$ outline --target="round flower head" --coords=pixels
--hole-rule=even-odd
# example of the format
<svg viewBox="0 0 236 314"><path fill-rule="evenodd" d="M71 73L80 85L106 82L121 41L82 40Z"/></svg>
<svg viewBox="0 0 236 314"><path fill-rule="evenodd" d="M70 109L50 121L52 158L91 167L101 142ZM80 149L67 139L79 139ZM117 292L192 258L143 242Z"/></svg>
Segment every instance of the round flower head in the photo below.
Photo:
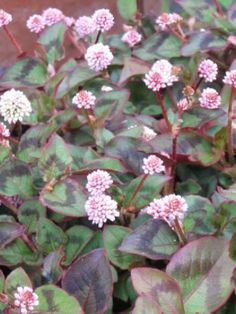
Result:
<svg viewBox="0 0 236 314"><path fill-rule="evenodd" d="M157 133L150 128L146 126L143 127L143 132L141 136L142 139L148 142L149 141L150 141L156 137Z"/></svg>
<svg viewBox="0 0 236 314"><path fill-rule="evenodd" d="M162 214L166 221L170 223L171 224L175 219L179 219L181 221L183 220L185 212L187 211L188 207L188 206L184 198L178 195L172 194L170 194L162 198L163 205L163 209L164 213Z"/></svg>
<svg viewBox="0 0 236 314"><path fill-rule="evenodd" d="M92 18L87 16L83 16L79 18L78 18L75 23L75 29L79 37L80 38L84 38L85 36L93 34L96 30L96 26Z"/></svg>
<svg viewBox="0 0 236 314"><path fill-rule="evenodd" d="M218 72L218 68L217 64L212 61L213 60L207 59L201 62L198 67L198 72L200 77L205 79L206 82L211 82L215 80L217 76Z"/></svg>
<svg viewBox="0 0 236 314"><path fill-rule="evenodd" d="M87 183L86 187L89 192L93 195L103 194L107 189L109 189L113 182L113 181L109 173L105 171L101 170L97 170L95 171L94 171L87 176Z"/></svg>
<svg viewBox="0 0 236 314"><path fill-rule="evenodd" d="M12 21L12 15L3 10L0 10L0 27L7 25Z"/></svg>
<svg viewBox="0 0 236 314"><path fill-rule="evenodd" d="M163 13L157 18L156 22L161 30L165 30L171 25L176 24L182 21L182 18L179 14L175 13Z"/></svg>
<svg viewBox="0 0 236 314"><path fill-rule="evenodd" d="M128 31L122 36L121 41L122 39L122 41L127 43L130 47L133 47L141 41L142 37L143 36L134 29L132 29Z"/></svg>
<svg viewBox="0 0 236 314"><path fill-rule="evenodd" d="M41 32L45 27L45 19L40 15L34 14L36 15L31 16L27 21L26 25L28 29L32 32L37 33Z"/></svg>
<svg viewBox="0 0 236 314"><path fill-rule="evenodd" d="M110 196L102 194L99 195L97 195L89 197L85 204L85 209L88 216L88 219L92 221L93 224L97 224L100 229L103 225L103 224L107 222L107 220L114 221L116 217L120 216L117 210L117 202L110 197Z"/></svg>
<svg viewBox="0 0 236 314"><path fill-rule="evenodd" d="M21 314L27 314L34 310L34 307L38 305L39 303L37 294L33 292L33 289L29 287L19 287L18 286L17 291L14 295L15 300L14 301L14 305L19 308Z"/></svg>
<svg viewBox="0 0 236 314"><path fill-rule="evenodd" d="M165 219L164 215L163 204L162 199L155 199L145 208L145 212L150 215L155 219Z"/></svg>
<svg viewBox="0 0 236 314"><path fill-rule="evenodd" d="M75 23L75 19L72 17L64 16L64 21L67 27L70 27L74 25Z"/></svg>
<svg viewBox="0 0 236 314"><path fill-rule="evenodd" d="M209 88L205 88L202 93L200 98L199 99L200 106L204 108L210 109L214 109L218 108L221 104L221 97L215 89Z"/></svg>
<svg viewBox="0 0 236 314"><path fill-rule="evenodd" d="M165 171L165 167L163 165L163 161L159 158L154 155L150 155L148 158L144 158L143 160L143 164L142 168L145 174L154 175L152 174L163 172L161 171Z"/></svg>
<svg viewBox="0 0 236 314"><path fill-rule="evenodd" d="M227 71L225 76L223 80L224 83L228 85L230 85L235 88L236 88L236 70L230 70L232 71Z"/></svg>
<svg viewBox="0 0 236 314"><path fill-rule="evenodd" d="M187 98L185 98L181 99L181 100L177 102L177 106L179 111L183 111L188 110L191 106L191 105L188 100Z"/></svg>
<svg viewBox="0 0 236 314"><path fill-rule="evenodd" d="M60 21L64 20L64 15L62 11L56 8L49 8L45 10L44 9L43 15L42 15L45 20L45 24L48 26L50 26Z"/></svg>
<svg viewBox="0 0 236 314"><path fill-rule="evenodd" d="M85 90L82 90L79 92L73 97L72 102L74 104L80 109L84 108L85 109L93 109L95 106L96 101L96 97L90 92Z"/></svg>
<svg viewBox="0 0 236 314"><path fill-rule="evenodd" d="M96 30L99 31L104 32L110 30L114 24L114 17L108 9L98 9L100 10L96 10L92 17L93 20L96 26Z"/></svg>
<svg viewBox="0 0 236 314"><path fill-rule="evenodd" d="M144 81L148 88L153 90L154 91L158 91L162 88L173 85L174 82L179 80L175 73L175 67L168 61L164 59L161 60L157 61L153 64L153 65L151 69L145 76L145 77Z"/></svg>
<svg viewBox="0 0 236 314"><path fill-rule="evenodd" d="M9 141L6 139L10 136L10 132L9 130L4 123L0 123L0 145L8 147L9 145Z"/></svg>
<svg viewBox="0 0 236 314"><path fill-rule="evenodd" d="M3 117L6 122L11 123L15 123L18 121L22 121L24 116L29 116L32 110L31 105L31 104L28 99L24 94L23 92L13 89L10 90L1 95L0 100L0 113Z"/></svg>
<svg viewBox="0 0 236 314"><path fill-rule="evenodd" d="M87 62L89 67L96 72L101 71L107 68L111 63L113 59L113 55L110 50L109 46L105 45L101 44L103 43L99 43L94 45L93 45L88 48L86 54L85 53L85 58Z"/></svg>

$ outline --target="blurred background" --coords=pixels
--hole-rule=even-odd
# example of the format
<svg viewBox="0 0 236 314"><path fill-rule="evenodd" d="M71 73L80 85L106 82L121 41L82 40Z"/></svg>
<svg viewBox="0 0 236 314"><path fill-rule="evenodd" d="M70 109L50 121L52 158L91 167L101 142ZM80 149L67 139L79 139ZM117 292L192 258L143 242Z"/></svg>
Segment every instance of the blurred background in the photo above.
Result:
<svg viewBox="0 0 236 314"><path fill-rule="evenodd" d="M10 13L13 17L13 21L9 26L10 30L13 32L25 51L29 52L33 52L36 37L35 34L30 33L26 26L26 22L29 16L36 14L41 14L43 10L49 7L54 7L62 10L65 15L77 18L83 15L91 15L96 9L103 8L109 8L115 17L116 23L112 30L113 32L122 31L122 24L123 22L117 11L117 0L38 0L0 0L0 8ZM0 30L0 63L3 64L9 63L9 60L14 60L15 56L15 51L5 33L1 28ZM144 3L146 13L157 15L160 9L160 5L164 0L145 0Z"/></svg>

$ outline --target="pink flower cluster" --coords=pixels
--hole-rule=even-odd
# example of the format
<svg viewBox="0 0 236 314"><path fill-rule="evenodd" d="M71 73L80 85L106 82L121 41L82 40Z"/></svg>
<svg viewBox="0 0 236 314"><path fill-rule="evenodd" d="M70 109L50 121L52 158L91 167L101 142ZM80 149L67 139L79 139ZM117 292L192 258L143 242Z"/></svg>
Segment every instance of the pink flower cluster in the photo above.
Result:
<svg viewBox="0 0 236 314"><path fill-rule="evenodd" d="M93 109L95 106L96 102L96 98L91 92L84 90L82 90L79 92L73 97L72 102L74 104L80 109Z"/></svg>
<svg viewBox="0 0 236 314"><path fill-rule="evenodd" d="M154 199L145 210L145 212L152 216L153 216L154 219L162 219L166 221L171 227L176 218L177 219L181 221L182 221L184 217L184 215L188 208L188 206L184 198L178 195L172 194L170 194L160 199Z"/></svg>
<svg viewBox="0 0 236 314"><path fill-rule="evenodd" d="M122 41L127 43L130 47L133 47L141 41L142 37L142 36L136 29L132 28L128 30L127 30L124 35L123 35L121 39Z"/></svg>
<svg viewBox="0 0 236 314"><path fill-rule="evenodd" d="M38 305L39 303L37 294L33 292L33 289L29 287L19 287L18 286L17 291L14 295L15 300L14 301L14 306L18 307L20 311L21 314L27 314L34 310L34 307Z"/></svg>
<svg viewBox="0 0 236 314"><path fill-rule="evenodd" d="M211 82L215 80L217 76L218 72L218 68L217 64L213 62L213 61L209 59L205 59L199 64L198 68L198 72L200 77L205 79L206 82Z"/></svg>
<svg viewBox="0 0 236 314"><path fill-rule="evenodd" d="M144 81L148 88L153 90L154 91L158 91L162 88L173 85L174 82L178 81L178 78L175 72L175 67L168 61L164 59L163 59L156 61L153 65L151 69L145 76L145 77Z"/></svg>
<svg viewBox="0 0 236 314"><path fill-rule="evenodd" d="M103 193L112 186L113 181L109 173L105 171L101 170L96 170L87 176L87 183L86 187L91 195L88 199L85 204L85 209L89 220L91 220L93 224L97 224L100 229L107 220L113 221L119 216L119 212L117 210L118 205L116 201L112 199L109 195Z"/></svg>
<svg viewBox="0 0 236 314"><path fill-rule="evenodd" d="M0 10L0 27L8 25L12 20L12 15L3 10Z"/></svg>
<svg viewBox="0 0 236 314"><path fill-rule="evenodd" d="M165 171L165 166L164 168L163 161L161 159L154 155L150 155L149 157L143 159L143 164L142 168L145 174L152 175L156 173L159 173Z"/></svg>
<svg viewBox="0 0 236 314"><path fill-rule="evenodd" d="M83 38L87 36L87 35L91 35L99 31L104 32L110 30L114 24L114 17L108 9L98 9L100 10L96 10L92 16L83 16L78 18L75 23L75 29L80 38Z"/></svg>
<svg viewBox="0 0 236 314"><path fill-rule="evenodd" d="M160 28L162 30L166 30L168 27L169 26L179 23L183 20L181 16L179 14L175 13L163 13L157 18L156 22Z"/></svg>
<svg viewBox="0 0 236 314"><path fill-rule="evenodd" d="M215 89L211 88L205 88L201 94L201 96L199 99L200 106L204 108L210 109L214 109L218 108L221 104L221 97Z"/></svg>
<svg viewBox="0 0 236 314"><path fill-rule="evenodd" d="M45 10L44 10L42 14L43 15L35 14L31 16L30 16L26 23L27 28L32 32L36 33L40 33L46 26L50 26L61 21L64 21L67 26L70 27L74 24L74 20L72 17L68 17L64 15L62 11L56 8L49 8Z"/></svg>
<svg viewBox="0 0 236 314"><path fill-rule="evenodd" d="M224 83L233 87L236 88L236 70L230 70L232 71L227 71L225 76L223 80Z"/></svg>
<svg viewBox="0 0 236 314"><path fill-rule="evenodd" d="M154 130L146 126L143 126L143 131L141 135L141 139L148 142L155 138L157 134Z"/></svg>
<svg viewBox="0 0 236 314"><path fill-rule="evenodd" d="M102 43L98 43L91 46L87 49L85 56L85 58L90 68L91 69L97 72L106 69L111 63L113 59L113 55L108 45L103 45Z"/></svg>
<svg viewBox="0 0 236 314"><path fill-rule="evenodd" d="M181 99L181 100L177 102L177 107L180 112L182 112L189 109L191 106L191 105L188 100L187 98L185 98Z"/></svg>
<svg viewBox="0 0 236 314"><path fill-rule="evenodd" d="M0 123L0 145L8 147L9 145L9 141L6 139L10 136L10 132L9 130L4 123Z"/></svg>

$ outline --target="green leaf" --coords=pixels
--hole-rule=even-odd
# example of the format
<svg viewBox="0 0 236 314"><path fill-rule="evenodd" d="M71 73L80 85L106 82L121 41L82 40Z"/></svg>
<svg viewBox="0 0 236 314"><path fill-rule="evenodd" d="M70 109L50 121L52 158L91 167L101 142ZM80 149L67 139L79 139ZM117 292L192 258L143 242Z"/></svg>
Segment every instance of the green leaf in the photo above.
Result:
<svg viewBox="0 0 236 314"><path fill-rule="evenodd" d="M32 184L32 177L29 168L27 164L19 160L15 159L8 159L0 168L0 193L4 195L9 196L19 195L22 199L26 199L34 195Z"/></svg>
<svg viewBox="0 0 236 314"><path fill-rule="evenodd" d="M148 296L153 300L158 303L163 313L168 314L184 314L183 303L179 286L177 282L167 274L159 270L145 267L146 268L137 268L131 270L131 275L132 283L135 289L139 295L143 295Z"/></svg>
<svg viewBox="0 0 236 314"><path fill-rule="evenodd" d="M198 0L196 3L190 0L177 0L177 3L181 5L186 12L200 20L206 22L212 22L214 18L214 14L216 14L216 9L213 0Z"/></svg>
<svg viewBox="0 0 236 314"><path fill-rule="evenodd" d="M62 262L64 256L63 249L64 248L60 248L59 250L51 252L51 253L47 255L44 259L43 269L42 272L43 276L47 281L47 283L57 283L60 279L63 273L63 270L61 266L61 260Z"/></svg>
<svg viewBox="0 0 236 314"><path fill-rule="evenodd" d="M66 234L68 238L68 240L65 246L65 258L63 262L64 266L69 266L72 262L80 253L83 249L89 242L92 238L94 234L94 232L90 229L84 226L74 226L72 227L66 231Z"/></svg>
<svg viewBox="0 0 236 314"><path fill-rule="evenodd" d="M205 237L189 243L177 252L173 257L167 267L167 272L177 280L181 288L184 300L185 311L189 314L195 314L196 312L205 313L214 312L223 304L224 304L231 294L233 290L231 279L236 264L228 257L229 244L227 241L211 237Z"/></svg>
<svg viewBox="0 0 236 314"><path fill-rule="evenodd" d="M70 294L76 297L79 301L85 313L86 314L97 314L104 313L108 308L113 288L113 283L110 265L106 257L103 249L96 249L88 254L83 256L76 261L72 265L65 274L62 281L62 287Z"/></svg>
<svg viewBox="0 0 236 314"><path fill-rule="evenodd" d="M59 99L63 97L68 93L74 88L84 84L85 82L94 78L98 75L97 73L91 70L84 66L76 66L72 71L68 72L68 73L59 85L56 92L56 98Z"/></svg>
<svg viewBox="0 0 236 314"><path fill-rule="evenodd" d="M19 87L23 86L36 87L43 86L46 82L48 78L47 70L45 66L37 61L36 59L30 58L25 58L8 67L1 78L0 77L0 82L1 86L9 87L13 88L14 87Z"/></svg>
<svg viewBox="0 0 236 314"><path fill-rule="evenodd" d="M132 314L163 314L162 310L161 310L160 306L151 296L147 295L143 295L138 297L135 303L135 306L132 312Z"/></svg>
<svg viewBox="0 0 236 314"><path fill-rule="evenodd" d="M21 240L20 239L16 239L16 240L9 244L3 249L0 250L0 265L8 266L12 266L25 263L25 264L32 265L40 265L41 263L41 257L39 253L37 252L32 252L30 248Z"/></svg>
<svg viewBox="0 0 236 314"><path fill-rule="evenodd" d="M5 292L12 297L13 297L15 292L16 292L17 287L21 286L32 287L32 284L30 279L26 273L23 268L19 267L10 273L6 279L5 284Z"/></svg>
<svg viewBox="0 0 236 314"><path fill-rule="evenodd" d="M222 196L228 199L228 200L236 202L236 183L232 184L229 188L230 189L224 190L222 189L220 192Z"/></svg>
<svg viewBox="0 0 236 314"><path fill-rule="evenodd" d="M40 218L38 224L38 228L36 236L36 243L40 250L44 253L49 253L56 250L62 245L66 243L67 239L66 235L65 234L58 226L48 219L44 218Z"/></svg>
<svg viewBox="0 0 236 314"><path fill-rule="evenodd" d="M83 165L82 169L79 169L78 172L81 171L93 169L101 169L109 171L119 172L124 173L126 172L126 169L122 163L118 159L106 157L101 157L103 158L96 159L87 163Z"/></svg>
<svg viewBox="0 0 236 314"><path fill-rule="evenodd" d="M55 134L49 139L48 144L44 146L38 165L44 179L44 181L49 182L53 179L55 179L61 176L65 171L68 166L72 163L72 159L69 148L68 149L67 145L61 137L56 134Z"/></svg>
<svg viewBox="0 0 236 314"><path fill-rule="evenodd" d="M68 178L62 180L55 184L52 191L50 192L43 190L40 195L40 200L43 205L49 208L53 211L57 213L62 214L66 216L77 217L81 217L85 216L85 211L84 206L86 198L84 193L80 185L76 181Z"/></svg>
<svg viewBox="0 0 236 314"><path fill-rule="evenodd" d="M164 175L157 174L153 174L155 175L148 176L144 182L141 188L136 195L132 202L132 205L137 209L138 209L142 208L150 203L154 198L158 196L161 191L166 183L168 182L170 178ZM128 206L136 190L140 183L143 178L143 176L139 176L130 182L130 183L125 189L125 195L124 204L122 204L126 207Z"/></svg>
<svg viewBox="0 0 236 314"><path fill-rule="evenodd" d="M37 223L40 218L46 216L46 208L41 205L35 198L34 200L30 200L23 203L18 210L18 218L20 222L27 226L27 233L30 234L36 232L37 228Z"/></svg>
<svg viewBox="0 0 236 314"><path fill-rule="evenodd" d="M45 47L47 58L48 65L49 64L53 65L55 61L61 60L64 56L63 42L66 29L66 26L64 22L60 22L46 28L40 35L38 42L40 44Z"/></svg>
<svg viewBox="0 0 236 314"><path fill-rule="evenodd" d="M234 233L230 241L229 252L230 259L231 257L236 263L236 233Z"/></svg>
<svg viewBox="0 0 236 314"><path fill-rule="evenodd" d="M103 231L104 246L106 250L109 260L116 266L122 269L128 269L134 265L138 263L142 263L143 259L139 256L133 254L129 254L121 252L118 249L124 238L129 234L131 230L128 228L123 227L119 226L106 226Z"/></svg>
<svg viewBox="0 0 236 314"><path fill-rule="evenodd" d="M137 11L137 0L128 0L130 1L124 0L118 0L117 3L118 9L120 14L124 19L134 21L135 19L135 15Z"/></svg>
<svg viewBox="0 0 236 314"><path fill-rule="evenodd" d="M170 259L171 255L172 255L177 251L179 247L179 243L178 238L174 231L162 220L150 219L138 227L124 238L119 249L120 251L128 253L140 255L154 260L166 259Z"/></svg>
<svg viewBox="0 0 236 314"><path fill-rule="evenodd" d="M74 314L83 314L83 312L77 300L73 297L69 295L64 291L56 286L52 285L47 285L39 287L35 291L35 292L38 296L39 300L39 304L35 309L37 312L37 314L69 314L67 313Z"/></svg>
<svg viewBox="0 0 236 314"><path fill-rule="evenodd" d="M1 249L14 240L23 234L25 230L24 230L25 228L21 225L17 223L13 222L0 222L0 247Z"/></svg>

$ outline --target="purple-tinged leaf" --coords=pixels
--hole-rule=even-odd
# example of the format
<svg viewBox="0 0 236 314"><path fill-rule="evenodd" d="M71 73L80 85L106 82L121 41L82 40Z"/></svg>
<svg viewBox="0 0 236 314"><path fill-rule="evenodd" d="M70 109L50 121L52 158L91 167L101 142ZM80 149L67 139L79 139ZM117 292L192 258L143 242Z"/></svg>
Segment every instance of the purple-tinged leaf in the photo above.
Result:
<svg viewBox="0 0 236 314"><path fill-rule="evenodd" d="M20 268L17 268L10 273L6 279L5 284L5 292L12 297L13 297L15 292L16 292L17 287L22 286L32 287L32 284L30 279L26 273L23 268L19 267Z"/></svg>
<svg viewBox="0 0 236 314"><path fill-rule="evenodd" d="M70 294L76 297L81 305L83 309L86 314L97 314L104 313L108 307L110 301L113 288L113 283L110 265L105 255L105 251L102 249L96 249L88 254L81 257L75 262L72 265L65 274L62 283L62 287Z"/></svg>
<svg viewBox="0 0 236 314"><path fill-rule="evenodd" d="M160 306L156 301L154 297L150 295L142 295L138 297L135 303L135 306L132 312L132 314L163 314L162 310L161 310Z"/></svg>
<svg viewBox="0 0 236 314"><path fill-rule="evenodd" d="M163 313L168 314L184 314L183 303L179 286L177 282L171 277L166 273L156 269L150 268L144 267L146 268L137 268L131 270L131 275L132 283L135 289L140 296L146 295L150 297L157 302L161 309Z"/></svg>
<svg viewBox="0 0 236 314"><path fill-rule="evenodd" d="M167 267L167 272L178 281L183 295L185 311L189 314L214 312L227 301L233 290L231 279L236 263L229 258L229 242L224 240L211 237L205 237L189 243L177 252L172 258Z"/></svg>
<svg viewBox="0 0 236 314"><path fill-rule="evenodd" d="M172 230L165 222L161 220L152 219L147 221L133 231L125 237L119 248L120 251L132 254L140 255L155 260L168 259L178 250L179 246L178 238L176 234Z"/></svg>
<svg viewBox="0 0 236 314"><path fill-rule="evenodd" d="M23 234L25 230L24 226L14 222L0 222L0 247L1 249L14 240L19 237Z"/></svg>

